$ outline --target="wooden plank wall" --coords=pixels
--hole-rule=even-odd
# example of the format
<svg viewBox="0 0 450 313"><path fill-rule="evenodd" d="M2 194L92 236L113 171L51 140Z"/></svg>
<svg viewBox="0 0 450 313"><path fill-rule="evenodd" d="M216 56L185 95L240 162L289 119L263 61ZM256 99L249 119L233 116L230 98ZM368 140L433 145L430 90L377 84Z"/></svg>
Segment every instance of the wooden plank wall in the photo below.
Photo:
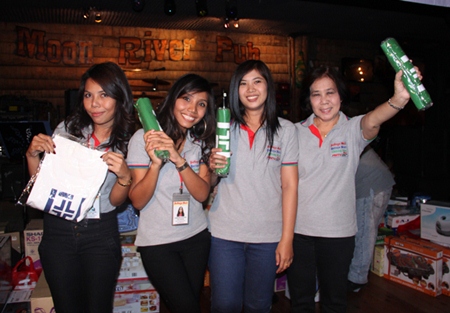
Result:
<svg viewBox="0 0 450 313"><path fill-rule="evenodd" d="M292 41L288 37L251 34L204 32L140 28L131 28L94 25L24 24L14 24L2 23L0 27L0 97L10 96L48 102L58 109L62 117L65 113L65 90L78 88L80 77L91 64L109 61L116 62L125 70L135 97L141 96L143 91L147 95L163 97L170 85L160 85L157 92L151 91L151 85L141 80L157 78L172 83L183 74L193 72L202 75L214 83L215 94L220 97L222 88L227 89L231 75L239 62L246 58L249 51L253 53L252 58L259 52L259 58L268 64L277 83L292 83ZM245 53L235 56L234 49ZM170 50L168 46L175 43L179 45ZM135 68L143 69L139 72L130 70ZM184 41L189 45L187 50L183 45ZM133 42L135 45L135 54L133 54ZM141 49L136 49L136 45L141 45ZM168 45L161 49L163 43Z"/></svg>

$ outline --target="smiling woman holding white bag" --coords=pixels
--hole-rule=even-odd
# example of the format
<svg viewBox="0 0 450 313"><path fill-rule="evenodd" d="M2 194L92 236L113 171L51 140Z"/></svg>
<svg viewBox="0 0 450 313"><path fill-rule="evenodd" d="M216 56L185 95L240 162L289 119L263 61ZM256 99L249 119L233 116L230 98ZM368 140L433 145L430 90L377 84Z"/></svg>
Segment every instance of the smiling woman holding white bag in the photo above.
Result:
<svg viewBox="0 0 450 313"><path fill-rule="evenodd" d="M70 116L55 129L54 136L67 137L68 134L75 137L86 146L105 152L99 154L107 167L106 175L92 209L85 218L78 222L53 214L44 214L44 235L39 247L39 252L44 272L52 294L56 312L61 313L111 313L113 309L114 290L121 264L121 250L117 219L115 209L126 200L131 182L131 173L125 161L128 141L134 132L133 99L130 86L124 73L116 63L107 62L95 65L88 69L82 77L76 106ZM58 142L48 135L40 134L34 137L26 153L30 176L34 175L41 164L41 154L62 154L64 149L58 150ZM67 167L76 166L75 156L68 155L66 163ZM57 173L59 179L64 180L66 173ZM66 202L62 199L58 205L59 209ZM68 194L63 192L58 194L63 198ZM86 183L92 178L86 178Z"/></svg>

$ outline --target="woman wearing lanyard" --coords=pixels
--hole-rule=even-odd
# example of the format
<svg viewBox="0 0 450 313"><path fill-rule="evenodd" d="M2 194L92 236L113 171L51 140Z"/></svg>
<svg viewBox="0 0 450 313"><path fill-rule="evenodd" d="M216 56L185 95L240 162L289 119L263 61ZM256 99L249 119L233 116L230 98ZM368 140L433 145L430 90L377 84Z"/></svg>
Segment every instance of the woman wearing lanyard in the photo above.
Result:
<svg viewBox="0 0 450 313"><path fill-rule="evenodd" d="M200 293L203 285L210 245L210 236L202 203L208 198L210 190L210 175L207 164L210 151L214 144L215 135L214 98L209 82L200 76L193 74L187 74L178 79L171 88L164 102L158 110L158 121L164 131L150 130L144 133L143 129L138 130L130 141L127 162L130 167L133 180L129 195L134 207L140 210L140 218L135 245L139 247L145 269L150 280L160 294L162 300L172 313L200 313ZM155 150L167 150L170 155L170 161L165 163L155 155ZM177 216L181 206L185 216Z"/></svg>
<svg viewBox="0 0 450 313"><path fill-rule="evenodd" d="M125 161L128 141L134 130L133 103L132 93L125 74L117 64L108 62L95 65L88 69L82 77L78 95L77 105L71 115L55 129L55 134L69 133L83 141L88 145L105 151L101 159L108 165L109 172L100 190L99 200L93 205L97 207L98 216L91 216L77 223L49 214L44 214L44 234L39 247L39 253L45 275L49 285L56 311L60 313L76 313L80 312L97 313L101 312L108 313L112 312L115 287L121 264L121 249L115 208L125 201L131 184L131 175ZM34 137L26 153L29 173L34 175L39 165L41 152L57 153L58 149L50 136L40 134ZM66 165L70 167L70 159Z"/></svg>

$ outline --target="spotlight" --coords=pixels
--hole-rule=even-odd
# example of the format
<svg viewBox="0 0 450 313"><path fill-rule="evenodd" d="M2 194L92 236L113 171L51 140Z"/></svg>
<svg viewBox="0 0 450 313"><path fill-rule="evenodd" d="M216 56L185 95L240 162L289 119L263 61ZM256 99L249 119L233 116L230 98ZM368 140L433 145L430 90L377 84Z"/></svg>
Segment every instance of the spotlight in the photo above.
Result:
<svg viewBox="0 0 450 313"><path fill-rule="evenodd" d="M195 1L196 5L197 16L202 17L203 17L207 16L208 12L207 5L207 0L197 0Z"/></svg>
<svg viewBox="0 0 450 313"><path fill-rule="evenodd" d="M170 16L175 14L176 12L176 7L175 0L165 0L164 3L164 10L165 14Z"/></svg>
<svg viewBox="0 0 450 313"><path fill-rule="evenodd" d="M230 27L229 18L226 17L224 20L223 28L224 27L226 29L228 29Z"/></svg>
<svg viewBox="0 0 450 313"><path fill-rule="evenodd" d="M95 12L95 17L94 21L97 23L101 23L102 21L101 15L98 11L96 14Z"/></svg>
<svg viewBox="0 0 450 313"><path fill-rule="evenodd" d="M227 18L232 19L238 18L237 17L238 13L236 1L231 0L227 0L226 5L226 9L225 7L226 13Z"/></svg>
<svg viewBox="0 0 450 313"><path fill-rule="evenodd" d="M234 28L239 28L239 19L238 18L234 18L233 24Z"/></svg>
<svg viewBox="0 0 450 313"><path fill-rule="evenodd" d="M145 4L145 0L132 0L132 8L135 12L139 12L143 11Z"/></svg>
<svg viewBox="0 0 450 313"><path fill-rule="evenodd" d="M85 9L83 16L84 19L88 19L90 15L90 13L89 9Z"/></svg>

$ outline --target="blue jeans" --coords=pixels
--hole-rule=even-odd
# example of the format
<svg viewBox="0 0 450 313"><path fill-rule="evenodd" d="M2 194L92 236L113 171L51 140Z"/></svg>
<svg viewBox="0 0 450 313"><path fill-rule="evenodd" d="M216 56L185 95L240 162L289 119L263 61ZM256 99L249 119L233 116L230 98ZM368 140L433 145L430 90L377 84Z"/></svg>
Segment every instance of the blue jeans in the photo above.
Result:
<svg viewBox="0 0 450 313"><path fill-rule="evenodd" d="M366 284L368 281L368 275L373 258L374 248L378 230L378 226L382 219L390 198L392 190L391 188L374 195L374 194L372 189L370 197L358 199L356 201L357 222L358 230L355 239L355 250L349 271L348 280L358 284Z"/></svg>
<svg viewBox="0 0 450 313"><path fill-rule="evenodd" d="M275 251L278 243L249 243L230 241L212 237L209 263L211 294L211 313L240 313L244 307L244 312L261 313L268 313L271 309L274 290L274 284L277 268L275 258Z"/></svg>
<svg viewBox="0 0 450 313"><path fill-rule="evenodd" d="M115 288L121 265L122 257L116 212L102 214L100 220L84 220L79 223L75 223L49 214L44 214L44 228L43 237L39 247L39 252L43 270L51 292L56 313L111 313L113 309L113 303Z"/></svg>
<svg viewBox="0 0 450 313"><path fill-rule="evenodd" d="M314 237L297 234L294 234L294 259L292 264L287 270L288 285L291 298L291 313L304 313L306 312L315 313L316 276L317 276L320 290L320 313L345 313L347 305L347 279L348 271L354 249L354 237L336 238Z"/></svg>
<svg viewBox="0 0 450 313"><path fill-rule="evenodd" d="M150 246L143 246L139 248L144 267L150 280L160 294L161 299L172 313L201 313L200 296L204 283L204 278L208 260L211 238L209 231L205 230L187 239L172 243Z"/></svg>

